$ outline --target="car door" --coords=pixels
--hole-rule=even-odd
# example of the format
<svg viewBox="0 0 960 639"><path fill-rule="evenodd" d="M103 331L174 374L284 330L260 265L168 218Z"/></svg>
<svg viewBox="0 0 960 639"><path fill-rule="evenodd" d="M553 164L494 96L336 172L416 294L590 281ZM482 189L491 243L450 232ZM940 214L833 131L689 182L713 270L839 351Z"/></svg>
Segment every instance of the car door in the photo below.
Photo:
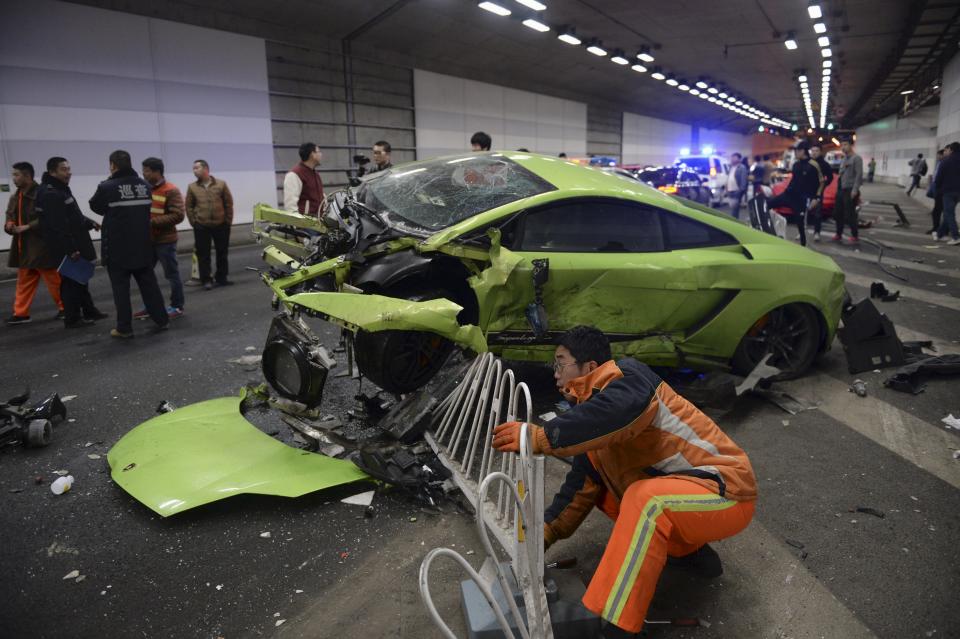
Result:
<svg viewBox="0 0 960 639"><path fill-rule="evenodd" d="M488 341L492 344L531 343L550 343L566 330L580 324L590 324L608 333L613 341L631 341L655 335L681 335L686 327L688 312L685 307L697 290L696 275L682 256L666 250L660 209L646 204L614 198L581 197L562 200L527 211L517 221L518 226L508 248L516 261L507 284L511 297L490 310ZM535 260L549 260L549 278L542 290L542 302L549 320L549 335L537 340L530 340L531 330L521 311L535 299L532 270ZM672 352L671 339L658 339L663 350Z"/></svg>

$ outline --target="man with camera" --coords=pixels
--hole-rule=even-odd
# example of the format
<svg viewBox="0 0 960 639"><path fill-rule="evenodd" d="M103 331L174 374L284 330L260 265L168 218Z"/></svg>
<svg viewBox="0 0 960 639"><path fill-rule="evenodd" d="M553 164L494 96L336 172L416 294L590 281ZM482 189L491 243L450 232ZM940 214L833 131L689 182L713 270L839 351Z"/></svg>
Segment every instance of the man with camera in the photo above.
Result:
<svg viewBox="0 0 960 639"><path fill-rule="evenodd" d="M325 208L325 201L322 181L316 169L322 159L322 153L317 145L311 142L304 142L298 149L299 156L301 161L285 175L283 189L283 199L284 209L288 211L294 211L313 217L319 217Z"/></svg>

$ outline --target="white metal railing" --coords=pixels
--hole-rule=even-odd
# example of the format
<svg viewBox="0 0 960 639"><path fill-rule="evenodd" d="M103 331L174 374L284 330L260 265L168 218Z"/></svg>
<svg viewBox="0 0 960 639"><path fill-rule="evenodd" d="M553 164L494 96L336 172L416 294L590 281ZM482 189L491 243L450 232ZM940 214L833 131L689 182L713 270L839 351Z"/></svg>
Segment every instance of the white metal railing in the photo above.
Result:
<svg viewBox="0 0 960 639"><path fill-rule="evenodd" d="M435 432L426 434L426 440L451 473L453 481L474 505L479 534L522 639L552 639L552 630L543 581L544 563L543 526L544 498L544 457L532 455L530 423L533 411L531 395L526 383L516 383L515 374L488 352L474 359L461 383L434 411L440 422ZM429 552L420 567L420 592L431 616L446 637L455 637L437 612L429 594L428 576L430 564L437 556L449 556L463 566L489 602L506 637L513 637L503 611L495 601L490 588L492 581L476 573L458 553L444 547ZM491 446L494 426L507 421L522 421L519 454L496 452ZM513 598L508 576L502 568L489 537L490 531L506 553L524 600L525 620L521 618ZM495 494L487 496L492 483L500 484Z"/></svg>

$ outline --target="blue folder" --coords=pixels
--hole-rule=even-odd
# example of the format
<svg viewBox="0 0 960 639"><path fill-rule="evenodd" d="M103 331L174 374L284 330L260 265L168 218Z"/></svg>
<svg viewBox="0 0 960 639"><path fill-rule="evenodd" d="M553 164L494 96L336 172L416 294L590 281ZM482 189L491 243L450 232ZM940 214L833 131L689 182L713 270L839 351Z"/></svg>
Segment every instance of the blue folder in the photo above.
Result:
<svg viewBox="0 0 960 639"><path fill-rule="evenodd" d="M72 260L66 255L58 268L60 274L81 284L86 285L93 276L96 264L80 256L77 260Z"/></svg>

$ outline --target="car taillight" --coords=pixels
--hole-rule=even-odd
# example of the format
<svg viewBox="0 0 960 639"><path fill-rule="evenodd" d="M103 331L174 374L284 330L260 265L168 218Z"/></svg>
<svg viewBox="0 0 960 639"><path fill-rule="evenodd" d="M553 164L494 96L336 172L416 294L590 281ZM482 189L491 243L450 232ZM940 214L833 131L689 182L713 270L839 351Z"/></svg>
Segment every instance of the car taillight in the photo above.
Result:
<svg viewBox="0 0 960 639"><path fill-rule="evenodd" d="M663 185L656 188L661 191L665 193L671 194L675 194L679 191L675 185Z"/></svg>

